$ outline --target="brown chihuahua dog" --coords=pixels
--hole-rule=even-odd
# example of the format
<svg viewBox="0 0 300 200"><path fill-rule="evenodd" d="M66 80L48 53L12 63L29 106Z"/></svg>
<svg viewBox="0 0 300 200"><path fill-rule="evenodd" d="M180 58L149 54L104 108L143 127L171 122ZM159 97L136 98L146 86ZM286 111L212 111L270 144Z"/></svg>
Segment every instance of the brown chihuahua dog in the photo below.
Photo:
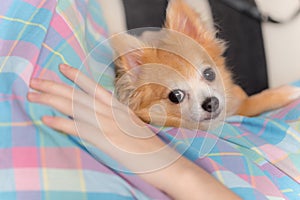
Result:
<svg viewBox="0 0 300 200"><path fill-rule="evenodd" d="M226 67L223 55L225 48L224 42L215 37L215 32L209 28L196 12L182 0L170 0L167 10L165 29L157 33L149 34L149 37L139 38L125 33L112 36L111 44L116 53L116 95L119 101L128 105L144 122L158 125L180 127L192 129L206 129L211 122L217 122L229 115L237 114L247 116L254 116L266 111L281 107L300 97L300 89L292 86L283 86L278 88L266 90L261 93L248 97L244 91L233 82L230 71Z"/></svg>

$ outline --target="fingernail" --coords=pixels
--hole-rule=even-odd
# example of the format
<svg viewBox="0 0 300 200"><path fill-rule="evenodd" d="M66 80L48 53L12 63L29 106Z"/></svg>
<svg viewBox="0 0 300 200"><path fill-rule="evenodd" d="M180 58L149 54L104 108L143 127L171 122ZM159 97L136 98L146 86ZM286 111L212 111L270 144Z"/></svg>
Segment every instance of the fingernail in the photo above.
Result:
<svg viewBox="0 0 300 200"><path fill-rule="evenodd" d="M31 79L30 85L34 86L38 86L41 82L41 80L37 78L32 78L34 79Z"/></svg>
<svg viewBox="0 0 300 200"><path fill-rule="evenodd" d="M49 116L44 116L43 118L42 116L42 120L45 124L49 124L53 121L53 117Z"/></svg>
<svg viewBox="0 0 300 200"><path fill-rule="evenodd" d="M62 71L70 69L70 67L69 66L65 64L61 64L60 67L60 68Z"/></svg>
<svg viewBox="0 0 300 200"><path fill-rule="evenodd" d="M28 93L27 97L29 101L33 101L38 99L39 98L39 94L30 92L31 93Z"/></svg>

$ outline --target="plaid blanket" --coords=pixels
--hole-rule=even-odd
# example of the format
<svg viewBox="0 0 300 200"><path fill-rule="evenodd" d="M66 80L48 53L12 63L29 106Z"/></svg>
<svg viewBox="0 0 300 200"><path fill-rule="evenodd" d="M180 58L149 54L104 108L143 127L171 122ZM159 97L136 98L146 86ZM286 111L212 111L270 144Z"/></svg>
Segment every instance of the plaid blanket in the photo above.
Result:
<svg viewBox="0 0 300 200"><path fill-rule="evenodd" d="M111 50L107 44L97 45L107 39L107 28L101 12L101 6L98 0L7 0L0 3L0 149L0 200L19 199L23 200L50 199L169 199L166 195L145 182L136 175L117 171L109 167L106 162L110 159L98 152L97 156L91 154L77 138L61 134L44 126L40 120L42 115L62 115L49 107L29 103L26 99L30 77L38 77L72 84L58 72L58 64L65 63L81 69L90 76L96 78L101 74L100 83L109 90L113 90L113 67L110 63L112 56ZM209 133L170 128L159 129L159 136L170 145L175 145L178 150L195 163L203 168L244 199L300 199L300 100L286 107L254 118L249 118L237 116L229 118L222 128L218 131ZM293 84L300 86L300 81Z"/></svg>

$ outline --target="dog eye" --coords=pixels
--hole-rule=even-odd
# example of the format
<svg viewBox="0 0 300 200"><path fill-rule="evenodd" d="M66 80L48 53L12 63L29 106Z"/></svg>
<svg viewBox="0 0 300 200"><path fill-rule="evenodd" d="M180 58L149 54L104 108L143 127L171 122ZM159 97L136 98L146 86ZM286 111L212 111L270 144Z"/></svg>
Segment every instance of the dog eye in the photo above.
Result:
<svg viewBox="0 0 300 200"><path fill-rule="evenodd" d="M179 89L177 89L172 91L171 91L169 95L169 100L174 103L177 104L181 103L184 100L185 96L185 92Z"/></svg>
<svg viewBox="0 0 300 200"><path fill-rule="evenodd" d="M216 76L216 75L213 69L212 68L208 68L204 70L203 75L206 80L211 81L211 82L215 80Z"/></svg>

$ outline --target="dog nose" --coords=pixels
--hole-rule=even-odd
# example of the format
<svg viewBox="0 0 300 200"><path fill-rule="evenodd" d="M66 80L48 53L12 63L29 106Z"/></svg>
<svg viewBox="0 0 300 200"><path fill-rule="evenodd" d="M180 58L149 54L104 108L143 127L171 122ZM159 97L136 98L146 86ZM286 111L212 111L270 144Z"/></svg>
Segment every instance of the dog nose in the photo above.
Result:
<svg viewBox="0 0 300 200"><path fill-rule="evenodd" d="M202 105L202 108L206 111L210 113L215 112L219 107L219 102L218 98L214 97L210 97L206 99L205 100Z"/></svg>

